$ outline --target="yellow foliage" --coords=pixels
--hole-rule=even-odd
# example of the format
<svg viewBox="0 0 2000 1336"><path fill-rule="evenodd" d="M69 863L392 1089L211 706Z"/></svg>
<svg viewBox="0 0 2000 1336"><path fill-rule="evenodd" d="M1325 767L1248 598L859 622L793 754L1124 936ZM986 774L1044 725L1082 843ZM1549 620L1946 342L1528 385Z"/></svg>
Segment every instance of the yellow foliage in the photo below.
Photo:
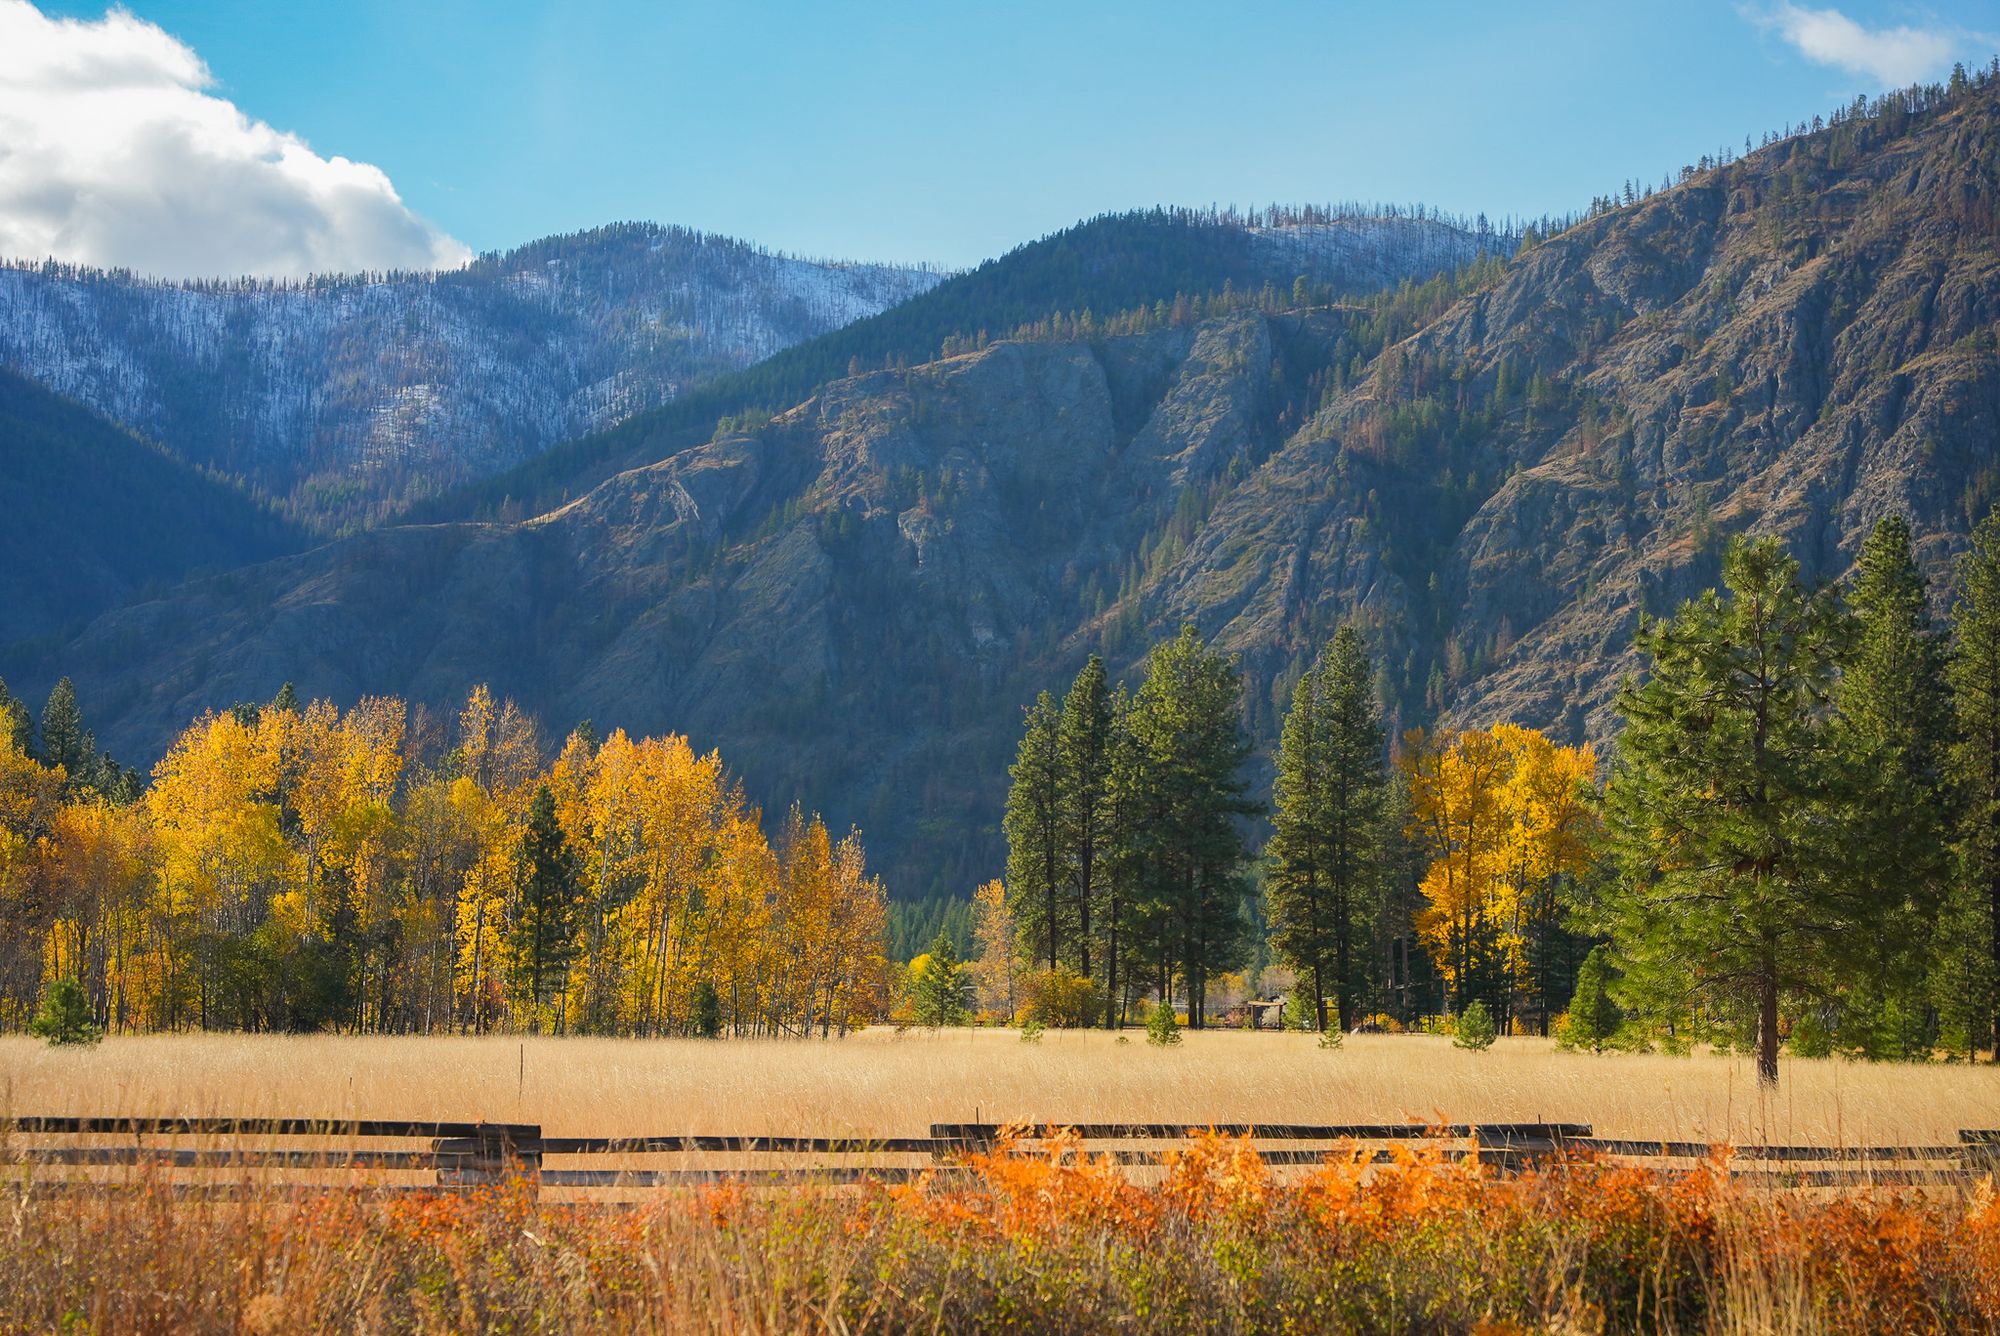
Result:
<svg viewBox="0 0 2000 1336"><path fill-rule="evenodd" d="M1406 741L1404 765L1412 796L1412 835L1424 841L1432 856L1420 886L1425 902L1417 917L1417 931L1450 987L1484 970L1522 987L1530 980L1526 946L1534 926L1554 921L1556 880L1586 867L1594 818L1589 799L1597 762L1591 747L1561 747L1537 730L1501 723L1491 729L1442 734L1431 739L1416 731Z"/></svg>
<svg viewBox="0 0 2000 1336"><path fill-rule="evenodd" d="M351 931L343 950L360 954L342 1020L483 1030L527 1022L610 1033L667 1034L689 1029L703 985L714 987L726 1029L827 1034L868 1022L886 1007L885 893L866 868L858 834L835 842L820 819L792 812L779 856L716 752L698 753L683 736L635 739L617 730L599 747L576 735L544 766L532 722L479 686L459 713L453 746L436 764L412 768L404 751L408 714L401 700L368 697L344 713L330 702L204 714L175 739L140 803L123 809L96 798L65 800L63 776L0 742L0 903L28 928L28 976L79 975L114 1029L213 1024L218 942L280 955ZM532 1018L513 991L522 840L532 796L546 783L576 863L578 904L566 987ZM0 990L0 1026L33 1001L33 989ZM238 972L224 991L256 986L254 972Z"/></svg>

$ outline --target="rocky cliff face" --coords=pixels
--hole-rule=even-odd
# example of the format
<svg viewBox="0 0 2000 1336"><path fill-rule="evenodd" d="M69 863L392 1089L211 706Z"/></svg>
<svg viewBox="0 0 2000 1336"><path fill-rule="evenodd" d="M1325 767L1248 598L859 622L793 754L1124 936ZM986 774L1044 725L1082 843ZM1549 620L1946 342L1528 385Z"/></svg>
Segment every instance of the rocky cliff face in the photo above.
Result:
<svg viewBox="0 0 2000 1336"><path fill-rule="evenodd" d="M1709 583L1728 533L1779 532L1824 576L1840 574L1865 529L1892 508L1909 516L1936 577L1997 495L2000 118L1989 90L1919 115L1855 120L1772 148L1541 242L1456 296L1297 310L1254 310L1097 341L1004 343L906 371L840 379L774 421L624 472L531 521L392 528L204 582L102 619L73 644L11 665L32 683L71 670L101 731L122 754L145 754L202 706L267 696L289 677L307 694L396 691L443 706L480 680L534 708L557 731L583 718L717 744L766 803L800 798L864 829L899 894L959 891L997 867L1000 799L1021 703L1068 678L1093 649L1127 672L1152 640L1190 619L1243 659L1250 725L1268 742L1298 672L1342 619L1361 622L1382 665L1381 692L1401 722L1508 718L1602 740L1635 620Z"/></svg>
<svg viewBox="0 0 2000 1336"><path fill-rule="evenodd" d="M398 503L504 469L551 445L664 403L693 384L888 308L932 286L942 275L917 268L804 262L681 229L634 225L545 240L450 273L335 278L298 284L165 284L62 266L0 267L0 367L9 367L167 446L190 463L244 477L309 521L338 525L373 521Z"/></svg>

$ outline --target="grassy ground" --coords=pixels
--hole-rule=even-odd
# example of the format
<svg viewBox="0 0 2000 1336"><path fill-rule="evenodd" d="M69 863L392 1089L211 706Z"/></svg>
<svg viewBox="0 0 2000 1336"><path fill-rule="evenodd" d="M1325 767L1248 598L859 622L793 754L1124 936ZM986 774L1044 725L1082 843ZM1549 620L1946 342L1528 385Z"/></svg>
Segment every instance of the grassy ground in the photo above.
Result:
<svg viewBox="0 0 2000 1336"><path fill-rule="evenodd" d="M922 1134L931 1121L1389 1122L1411 1120L1589 1122L1603 1136L1835 1144L1951 1142L1961 1127L2000 1127L2000 1067L1786 1060L1776 1094L1761 1093L1747 1061L1734 1057L1564 1054L1539 1039L1503 1039L1488 1053L1467 1053L1431 1036L1350 1036L1339 1051L1320 1051L1309 1035L1191 1032L1180 1047L1162 1050L1100 1033L1050 1033L1033 1046L1004 1031L893 1032L883 1028L833 1042L196 1035L113 1038L90 1050L56 1050L23 1038L0 1039L0 1102L18 1114L226 1114L538 1121L550 1135L717 1133Z"/></svg>

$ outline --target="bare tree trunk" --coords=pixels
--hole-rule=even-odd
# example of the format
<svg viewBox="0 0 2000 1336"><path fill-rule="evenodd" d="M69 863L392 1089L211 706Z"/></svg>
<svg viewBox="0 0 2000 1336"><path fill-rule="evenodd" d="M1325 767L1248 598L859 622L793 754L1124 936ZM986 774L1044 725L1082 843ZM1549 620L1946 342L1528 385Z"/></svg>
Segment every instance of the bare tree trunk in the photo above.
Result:
<svg viewBox="0 0 2000 1336"><path fill-rule="evenodd" d="M1760 1083L1774 1088L1778 1080L1778 985L1775 964L1768 951L1758 973L1757 1070Z"/></svg>

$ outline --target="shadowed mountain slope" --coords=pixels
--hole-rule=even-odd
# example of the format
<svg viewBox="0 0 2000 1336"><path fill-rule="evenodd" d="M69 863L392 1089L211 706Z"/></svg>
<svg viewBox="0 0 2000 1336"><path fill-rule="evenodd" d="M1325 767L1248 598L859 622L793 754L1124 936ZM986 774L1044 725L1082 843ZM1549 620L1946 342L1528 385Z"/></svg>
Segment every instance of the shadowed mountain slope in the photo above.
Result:
<svg viewBox="0 0 2000 1336"><path fill-rule="evenodd" d="M86 410L10 373L0 371L0 644L74 628L143 591L159 594L197 570L238 567L302 546L300 534L233 486L192 468Z"/></svg>

